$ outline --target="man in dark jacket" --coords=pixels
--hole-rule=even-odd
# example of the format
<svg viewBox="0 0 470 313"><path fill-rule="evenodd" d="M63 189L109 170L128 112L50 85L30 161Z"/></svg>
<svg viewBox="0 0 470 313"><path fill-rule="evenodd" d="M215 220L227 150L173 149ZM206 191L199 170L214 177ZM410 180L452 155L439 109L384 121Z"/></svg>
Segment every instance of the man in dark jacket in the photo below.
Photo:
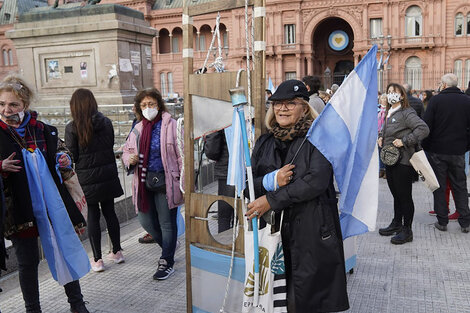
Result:
<svg viewBox="0 0 470 313"><path fill-rule="evenodd" d="M214 170L214 177L218 183L218 195L221 195L233 197L235 192L234 186L230 186L226 184L227 180L227 174L229 158L229 154L225 136L224 129L217 132L206 136L204 151L207 157L211 160L215 161ZM218 201L218 231L219 233L227 230L233 227L233 207L224 201Z"/></svg>
<svg viewBox="0 0 470 313"><path fill-rule="evenodd" d="M424 106L421 100L420 99L413 96L412 97L411 90L411 86L408 84L406 83L402 85L405 89L407 95L408 101L411 107L416 111L418 116L422 119L424 115Z"/></svg>
<svg viewBox="0 0 470 313"><path fill-rule="evenodd" d="M446 231L448 222L447 208L445 196L446 179L449 178L454 196L456 210L460 215L458 220L462 231L467 234L470 230L470 212L468 202L464 155L469 146L470 114L470 98L457 88L458 80L457 75L449 73L441 77L441 93L431 98L424 116L424 120L429 126L430 134L422 143L441 187L434 192L434 211L436 212L438 221L434 224L436 228L442 231Z"/></svg>

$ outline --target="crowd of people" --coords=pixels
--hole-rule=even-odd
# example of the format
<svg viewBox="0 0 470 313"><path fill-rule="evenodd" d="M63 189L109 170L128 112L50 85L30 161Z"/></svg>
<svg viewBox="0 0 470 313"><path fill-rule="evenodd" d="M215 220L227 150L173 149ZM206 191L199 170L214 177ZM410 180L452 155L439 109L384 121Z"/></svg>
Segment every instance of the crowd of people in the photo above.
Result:
<svg viewBox="0 0 470 313"><path fill-rule="evenodd" d="M34 92L20 76L9 76L0 83L0 142L1 234L11 240L18 261L19 281L27 312L41 312L38 279L39 252L37 238L41 239L52 275L65 289L71 312L88 313L81 291L79 280L91 269L99 273L106 269L101 250L100 214L104 216L112 244L108 260L116 264L125 262L120 241L120 229L114 206L114 199L122 195L113 148L114 134L111 120L99 112L97 102L91 90L81 88L74 92L70 101L71 121L65 128L65 142L61 142L56 128L37 120L37 113L29 108ZM331 164L314 145L306 142L306 133L339 86L333 86L322 96L320 78L306 75L302 80L289 80L282 82L272 95L269 91L265 124L268 131L256 141L252 155L252 166L256 199L248 205L247 218L251 219L271 212L274 217L274 228L281 230L287 285L287 307L289 312L334 312L347 310L349 305L346 287L344 252ZM417 175L410 163L410 158L416 151L424 149L440 186L433 194L434 200L433 212L437 217L435 229L446 232L449 219L447 189L452 191L456 209L455 219L460 223L462 233L470 232L470 218L464 156L470 147L470 88L465 93L457 88L458 79L453 73L442 76L438 94L427 90L414 98L410 84L391 83L378 98L378 150L399 154L395 160L381 153L380 176L385 178L393 198L393 219L387 227L379 229L380 236L391 236L391 244L403 244L413 241L412 225L414 214L412 187ZM140 223L150 239L141 242L155 241L162 250L153 279L164 280L173 275L177 242L177 210L184 200L180 188L182 157L177 147L177 124L168 112L161 94L156 88L147 88L136 93L133 110L136 118L123 149L122 159L129 174L133 174L132 199ZM227 147L223 130L206 138L206 155L218 165L218 193L233 196L233 188L226 185ZM77 176L88 206L86 219L64 182L73 175ZM233 209L219 205L219 233L233 227ZM88 258L77 235L82 233L86 225L93 256ZM0 269L5 270L5 250L3 236L0 241ZM53 250L59 249L61 258Z"/></svg>

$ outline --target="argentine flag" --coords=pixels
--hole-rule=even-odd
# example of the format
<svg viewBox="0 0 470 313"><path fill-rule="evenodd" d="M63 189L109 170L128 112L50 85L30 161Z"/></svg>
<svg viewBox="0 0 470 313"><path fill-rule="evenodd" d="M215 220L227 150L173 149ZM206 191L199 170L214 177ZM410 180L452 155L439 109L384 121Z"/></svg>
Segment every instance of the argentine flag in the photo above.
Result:
<svg viewBox="0 0 470 313"><path fill-rule="evenodd" d="M340 217L343 239L370 231L375 230L378 201L378 174L379 168L377 141L377 97L378 93L377 80L377 62L376 58L377 46L374 45L353 71L348 76L334 95L320 115L313 123L307 135L308 139L332 164L336 180L341 193L339 203Z"/></svg>

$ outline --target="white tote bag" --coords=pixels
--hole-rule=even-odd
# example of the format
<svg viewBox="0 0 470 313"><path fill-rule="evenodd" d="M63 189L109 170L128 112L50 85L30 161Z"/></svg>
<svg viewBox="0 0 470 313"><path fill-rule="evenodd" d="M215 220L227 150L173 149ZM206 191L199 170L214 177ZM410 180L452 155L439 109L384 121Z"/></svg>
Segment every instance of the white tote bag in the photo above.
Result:
<svg viewBox="0 0 470 313"><path fill-rule="evenodd" d="M411 164L418 174L421 181L433 192L440 187L438 181L432 168L425 154L424 150L421 150L414 153L410 159Z"/></svg>
<svg viewBox="0 0 470 313"><path fill-rule="evenodd" d="M287 312L287 299L284 258L281 235L280 231L271 234L271 225L267 224L265 228L258 230L259 248L259 299L257 304L253 303L254 297L254 267L253 232L248 230L248 222L245 218L245 283L243 295L243 313L256 313L260 312L267 313L283 313ZM282 214L280 219L282 224Z"/></svg>

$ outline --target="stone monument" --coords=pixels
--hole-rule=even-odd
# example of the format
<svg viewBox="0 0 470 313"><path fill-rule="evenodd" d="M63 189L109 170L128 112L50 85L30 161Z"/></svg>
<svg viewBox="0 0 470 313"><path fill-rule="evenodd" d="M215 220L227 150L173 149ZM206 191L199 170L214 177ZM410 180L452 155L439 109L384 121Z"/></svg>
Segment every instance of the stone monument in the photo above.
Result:
<svg viewBox="0 0 470 313"><path fill-rule="evenodd" d="M80 3L70 3L57 8L47 7L37 8L19 16L19 20L12 30L7 32L6 36L14 41L18 60L19 70L29 83L37 88L37 105L46 106L67 105L73 91L78 88L87 88L93 91L99 104L131 104L138 89L153 86L152 53L152 43L157 31L146 22L141 12L115 4L93 5L80 6Z"/></svg>

